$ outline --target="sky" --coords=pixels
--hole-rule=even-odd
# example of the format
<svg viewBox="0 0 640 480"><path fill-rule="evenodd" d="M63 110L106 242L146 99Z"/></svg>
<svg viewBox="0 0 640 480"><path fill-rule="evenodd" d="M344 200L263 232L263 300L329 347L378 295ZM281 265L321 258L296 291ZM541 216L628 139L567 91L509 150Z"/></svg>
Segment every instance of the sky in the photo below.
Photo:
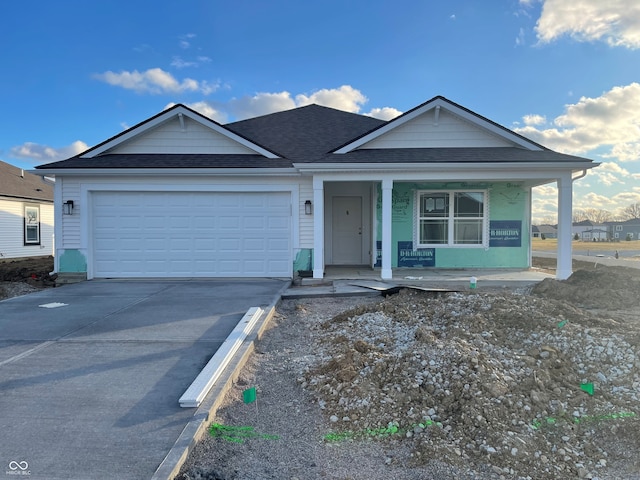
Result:
<svg viewBox="0 0 640 480"><path fill-rule="evenodd" d="M303 1L283 0L144 0L130 1L25 0L3 3L0 36L0 160L27 169L77 154L180 102L223 124L314 103L387 120L440 95L556 151L589 158L602 164L574 184L574 209L604 209L613 213L640 200L640 0L345 0ZM555 183L534 189L533 222L554 222L558 208Z"/></svg>

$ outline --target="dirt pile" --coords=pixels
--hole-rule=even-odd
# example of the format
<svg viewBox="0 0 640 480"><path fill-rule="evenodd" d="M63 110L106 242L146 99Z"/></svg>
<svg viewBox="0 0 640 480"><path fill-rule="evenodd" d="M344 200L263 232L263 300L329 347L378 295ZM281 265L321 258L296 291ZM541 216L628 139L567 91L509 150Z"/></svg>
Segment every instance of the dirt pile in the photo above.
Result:
<svg viewBox="0 0 640 480"><path fill-rule="evenodd" d="M281 302L273 328L260 340L250 368L245 369L213 421L229 426L256 425L260 432L278 435L280 440L254 440L238 443L214 437L203 438L186 463L179 479L211 478L231 480L297 478L404 479L527 479L576 478L640 480L640 305L621 301L615 309L606 308L612 295L630 296L628 288L640 279L640 272L598 268L600 276L578 272L566 282L549 282L534 292L490 291L438 294L405 289L384 299L344 298L302 299ZM257 384L260 414L242 400L243 389ZM581 289L603 292L578 305L572 303Z"/></svg>
<svg viewBox="0 0 640 480"><path fill-rule="evenodd" d="M335 431L330 439L400 436L412 445L416 465L434 458L461 465L477 462L490 465L494 473L525 478L594 478L604 473L626 450L616 450L616 440L609 445L601 439L616 437L625 425L632 438L625 440L639 450L640 357L636 334L627 338L630 329L637 332L637 327L577 308L569 303L521 294L489 294L489 293L437 295L437 296L406 290L376 305L351 310L316 326L318 343L313 361L302 367L299 383L316 394ZM598 277L578 273L567 282L554 282L556 287L550 291L559 297L557 284L572 290L568 298L574 297L573 289L618 289L621 285L629 285L626 273L602 272ZM640 459L633 464L634 472L640 471ZM547 290L536 289L539 296Z"/></svg>
<svg viewBox="0 0 640 480"><path fill-rule="evenodd" d="M534 286L533 293L548 298L566 300L578 305L597 308L617 309L637 306L640 301L640 277L637 269L618 267L597 266L599 267L577 270L567 281L559 281L549 278Z"/></svg>
<svg viewBox="0 0 640 480"><path fill-rule="evenodd" d="M52 256L46 256L44 257L35 257L19 259L6 259L0 260L0 299L8 298L13 296L25 294L43 288L54 287L55 283L56 275L50 275L54 268L54 260Z"/></svg>

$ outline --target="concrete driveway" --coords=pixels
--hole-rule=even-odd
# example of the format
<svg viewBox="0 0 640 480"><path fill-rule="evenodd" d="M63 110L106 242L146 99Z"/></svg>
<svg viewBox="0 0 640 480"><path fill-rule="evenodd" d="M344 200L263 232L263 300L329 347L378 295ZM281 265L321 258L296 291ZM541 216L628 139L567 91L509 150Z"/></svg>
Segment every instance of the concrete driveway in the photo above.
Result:
<svg viewBox="0 0 640 480"><path fill-rule="evenodd" d="M150 479L197 410L180 408L178 400L245 313L251 306L266 306L274 303L289 282L269 279L225 280L91 281L52 289L0 302L0 478L67 479Z"/></svg>

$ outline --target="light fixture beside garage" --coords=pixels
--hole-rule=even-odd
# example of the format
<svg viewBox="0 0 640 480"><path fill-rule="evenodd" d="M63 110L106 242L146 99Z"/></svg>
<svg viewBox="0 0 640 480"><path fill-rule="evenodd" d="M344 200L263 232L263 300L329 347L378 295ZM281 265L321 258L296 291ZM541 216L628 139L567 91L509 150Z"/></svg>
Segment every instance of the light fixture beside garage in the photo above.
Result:
<svg viewBox="0 0 640 480"><path fill-rule="evenodd" d="M307 215L311 215L312 213L312 204L310 200L306 200L305 203L305 214Z"/></svg>
<svg viewBox="0 0 640 480"><path fill-rule="evenodd" d="M74 201L70 200L68 200L62 204L63 210L63 214L66 215L72 215L73 213L74 205Z"/></svg>

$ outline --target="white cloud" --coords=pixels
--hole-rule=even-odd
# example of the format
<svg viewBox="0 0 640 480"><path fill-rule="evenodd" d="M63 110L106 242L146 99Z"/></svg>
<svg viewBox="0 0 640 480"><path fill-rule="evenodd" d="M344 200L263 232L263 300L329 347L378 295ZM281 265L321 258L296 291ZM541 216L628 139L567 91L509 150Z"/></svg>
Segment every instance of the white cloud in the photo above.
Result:
<svg viewBox="0 0 640 480"><path fill-rule="evenodd" d="M603 147L610 147L609 151L604 153L607 158L621 153L620 160L637 160L640 149L640 83L633 83L626 86L616 87L595 98L581 97L577 103L566 106L564 114L553 120L553 127L545 129L536 128L535 124L528 124L524 127L513 129L517 132L548 147L565 153L582 154ZM527 117L536 117L529 114Z"/></svg>
<svg viewBox="0 0 640 480"><path fill-rule="evenodd" d="M178 81L173 75L159 68L154 68L141 72L135 70L131 72L127 71L123 71L119 73L108 71L104 73L94 75L95 78L114 86L118 86L126 89L133 90L139 93L161 94L166 93L179 93L187 91L198 92L207 95L219 89L219 83L209 83L205 81L199 82L195 80L188 78Z"/></svg>
<svg viewBox="0 0 640 480"><path fill-rule="evenodd" d="M604 41L611 46L620 46L632 49L640 48L640 2L632 0L545 0L536 27L537 36L541 43L549 43L564 35L568 35L578 41ZM529 4L521 0L521 4Z"/></svg>
<svg viewBox="0 0 640 480"><path fill-rule="evenodd" d="M229 102L229 108L237 119L244 119L290 109L295 108L297 105L289 92L284 91L277 93L259 93L251 97L247 96L233 99Z"/></svg>
<svg viewBox="0 0 640 480"><path fill-rule="evenodd" d="M179 69L183 68L192 67L198 67L202 64L211 62L211 58L204 56L199 56L194 60L188 61L179 56L174 56L172 59L171 66Z"/></svg>
<svg viewBox="0 0 640 480"><path fill-rule="evenodd" d="M311 104L316 104L341 110L353 113L358 113L364 103L368 101L367 97L363 95L360 91L348 85L344 85L336 89L323 89L315 92L308 96L303 94L296 95L296 106L303 106Z"/></svg>
<svg viewBox="0 0 640 480"><path fill-rule="evenodd" d="M523 116L523 121L525 125L541 125L546 123L546 117L541 115L533 114L529 115L527 115Z"/></svg>
<svg viewBox="0 0 640 480"><path fill-rule="evenodd" d="M294 96L288 91L273 93L262 92L250 97L248 96L232 99L228 105L230 110L237 119L244 119L308 105L316 104L358 114L367 98L358 90L348 85L333 89L322 89L310 94L299 94ZM389 115L397 110L386 107L380 110L380 115Z"/></svg>
<svg viewBox="0 0 640 480"><path fill-rule="evenodd" d="M388 121L402 114L402 112L392 107L385 107L381 108L374 108L368 113L366 113L363 115L375 118Z"/></svg>
<svg viewBox="0 0 640 480"><path fill-rule="evenodd" d="M56 148L31 142L27 142L18 146L12 147L10 151L11 156L31 161L36 163L47 162L51 162L69 158L83 152L89 148L87 144L78 140L67 146Z"/></svg>
<svg viewBox="0 0 640 480"><path fill-rule="evenodd" d="M520 46L525 44L525 33L524 28L520 28L519 32L515 40L515 44L516 46Z"/></svg>
<svg viewBox="0 0 640 480"><path fill-rule="evenodd" d="M191 44L190 43L190 39L195 38L197 34L189 33L179 37L179 44L180 48L185 49L186 49L190 48Z"/></svg>

